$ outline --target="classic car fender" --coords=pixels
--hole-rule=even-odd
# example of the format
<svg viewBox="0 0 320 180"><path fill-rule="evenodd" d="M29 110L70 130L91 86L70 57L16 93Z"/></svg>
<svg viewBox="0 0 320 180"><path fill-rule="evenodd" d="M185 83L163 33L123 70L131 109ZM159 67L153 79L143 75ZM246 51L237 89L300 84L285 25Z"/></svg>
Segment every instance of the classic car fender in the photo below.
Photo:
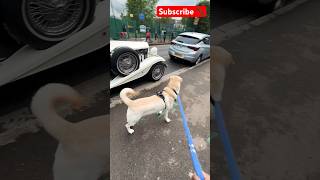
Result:
<svg viewBox="0 0 320 180"><path fill-rule="evenodd" d="M147 42L137 41L125 41L111 40L110 43L110 52L111 52L115 49L119 47L128 47L135 50L144 49L148 49L149 47L148 43Z"/></svg>

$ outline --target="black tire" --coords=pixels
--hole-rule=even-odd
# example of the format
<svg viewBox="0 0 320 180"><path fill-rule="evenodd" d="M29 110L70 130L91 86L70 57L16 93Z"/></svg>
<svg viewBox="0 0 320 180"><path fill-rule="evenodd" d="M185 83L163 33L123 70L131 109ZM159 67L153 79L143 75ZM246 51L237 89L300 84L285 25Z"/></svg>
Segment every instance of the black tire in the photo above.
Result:
<svg viewBox="0 0 320 180"><path fill-rule="evenodd" d="M96 4L96 0L89 0L69 1L66 3L55 4L52 2L41 1L33 2L33 0L16 0L6 1L2 0L0 3L0 10L5 25L10 33L16 40L29 45L34 48L39 50L48 48L69 37L88 25L93 21ZM38 9L33 11L31 10L37 8ZM38 10L42 8L42 12Z"/></svg>
<svg viewBox="0 0 320 180"><path fill-rule="evenodd" d="M202 56L201 54L194 63L194 65L196 65L203 61Z"/></svg>
<svg viewBox="0 0 320 180"><path fill-rule="evenodd" d="M128 47L119 47L114 50L111 57L111 72L115 75L119 75L126 76L128 75L139 68L140 64L140 61L138 53L132 49ZM122 64L125 63L127 64Z"/></svg>
<svg viewBox="0 0 320 180"><path fill-rule="evenodd" d="M150 80L155 81L159 81L163 76L165 71L166 65L164 63L160 62L155 64L154 64L149 71L147 75Z"/></svg>
<svg viewBox="0 0 320 180"><path fill-rule="evenodd" d="M169 55L170 59L171 60L175 60L177 58L175 56L171 55Z"/></svg>

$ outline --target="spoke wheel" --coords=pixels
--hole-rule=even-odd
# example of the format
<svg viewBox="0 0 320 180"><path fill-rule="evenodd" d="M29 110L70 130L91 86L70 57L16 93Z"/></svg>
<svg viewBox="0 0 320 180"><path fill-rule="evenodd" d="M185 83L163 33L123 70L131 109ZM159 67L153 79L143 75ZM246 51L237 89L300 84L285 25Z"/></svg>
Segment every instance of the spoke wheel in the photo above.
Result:
<svg viewBox="0 0 320 180"><path fill-rule="evenodd" d="M85 0L24 0L22 6L22 12L25 23L28 29L36 36L41 39L51 41L63 40L68 36L79 30L83 25L88 17L89 13L89 9L87 8L89 5L89 1Z"/></svg>

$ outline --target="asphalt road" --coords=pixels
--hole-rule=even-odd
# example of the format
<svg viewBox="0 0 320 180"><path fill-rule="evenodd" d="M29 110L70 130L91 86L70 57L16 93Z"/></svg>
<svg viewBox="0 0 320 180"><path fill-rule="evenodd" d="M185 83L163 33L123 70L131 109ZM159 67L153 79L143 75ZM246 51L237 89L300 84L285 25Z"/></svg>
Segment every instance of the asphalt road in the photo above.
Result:
<svg viewBox="0 0 320 180"><path fill-rule="evenodd" d="M143 117L134 127L135 131L133 135L129 135L125 127L127 106L123 104L119 104L110 110L110 152L111 154L110 161L112 165L110 170L111 178L115 180L129 179L136 180L148 179L167 180L179 179L184 180L188 180L188 173L193 171L192 166L178 107L174 108L169 114L169 118L173 121L166 123L162 116L152 115ZM209 62L205 62L197 67L180 75L183 79L181 86L180 94L184 107L189 127L193 137L193 141L196 148L200 162L204 171L209 172L210 162L210 145L208 141L210 130L210 108L209 103L210 73ZM152 89L141 92L142 97L149 96L162 89L166 86L167 82L165 82L160 85Z"/></svg>
<svg viewBox="0 0 320 180"><path fill-rule="evenodd" d="M168 55L169 46L171 45L159 45L157 46L156 46L158 50L158 54L165 59L166 59L166 64L168 65L168 69L167 67L165 74L168 74L177 70L181 68L191 66L190 63L187 63L181 60L182 61L174 61L170 60L169 53Z"/></svg>
<svg viewBox="0 0 320 180"><path fill-rule="evenodd" d="M320 159L319 153L320 149L319 139L320 135L319 111L320 103L320 86L319 82L320 48L319 38L320 16L314 14L319 14L320 2L316 0L310 0L296 8L261 25L253 27L249 30L239 35L225 41L220 45L225 48L235 57L236 63L229 68L227 72L223 97L222 106L225 117L225 123L241 173L242 179L275 180L316 180L320 179L319 167ZM214 151L211 166L214 170L216 179L223 180L230 179L229 173L225 158L225 153L218 135L213 141Z"/></svg>
<svg viewBox="0 0 320 180"><path fill-rule="evenodd" d="M216 0L214 1L213 10L213 28L216 28L222 25L233 21L247 16L249 15L258 14L257 11L257 7L249 4L242 1L222 0Z"/></svg>

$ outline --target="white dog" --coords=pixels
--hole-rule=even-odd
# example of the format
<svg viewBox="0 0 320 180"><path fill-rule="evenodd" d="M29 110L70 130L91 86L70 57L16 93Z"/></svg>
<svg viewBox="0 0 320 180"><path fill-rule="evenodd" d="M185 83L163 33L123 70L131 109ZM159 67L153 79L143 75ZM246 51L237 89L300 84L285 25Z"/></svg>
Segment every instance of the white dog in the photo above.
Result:
<svg viewBox="0 0 320 180"><path fill-rule="evenodd" d="M48 132L50 134L59 141L59 144L55 156L53 168L54 180L97 180L101 175L105 173L108 167L108 159L109 153L107 145L107 116L100 116L87 119L77 123L72 123L67 121L57 113L55 107L58 102L67 102L79 108L84 99L73 89L67 85L57 84L48 84L40 89L35 95L32 100L31 107L33 113Z"/></svg>
<svg viewBox="0 0 320 180"><path fill-rule="evenodd" d="M230 64L234 64L234 61L232 55L227 51L223 48L219 46L213 46L213 48L211 51L211 57L213 57L213 62L211 62L211 69L210 69L212 81L211 82L211 97L213 94L213 100L217 102L222 100L222 96L224 85L226 70L226 69Z"/></svg>
<svg viewBox="0 0 320 180"><path fill-rule="evenodd" d="M132 127L143 117L148 115L157 113L162 112L164 113L164 117L166 122L170 122L171 121L168 116L169 111L171 110L179 92L182 79L181 77L175 75L170 77L169 82L167 86L163 90L163 91L155 95L148 97L132 100L127 96L132 95L130 96L138 94L132 89L130 88L124 88L120 93L120 97L124 103L128 106L127 113L127 123L125 126L131 135L134 131L131 127Z"/></svg>

